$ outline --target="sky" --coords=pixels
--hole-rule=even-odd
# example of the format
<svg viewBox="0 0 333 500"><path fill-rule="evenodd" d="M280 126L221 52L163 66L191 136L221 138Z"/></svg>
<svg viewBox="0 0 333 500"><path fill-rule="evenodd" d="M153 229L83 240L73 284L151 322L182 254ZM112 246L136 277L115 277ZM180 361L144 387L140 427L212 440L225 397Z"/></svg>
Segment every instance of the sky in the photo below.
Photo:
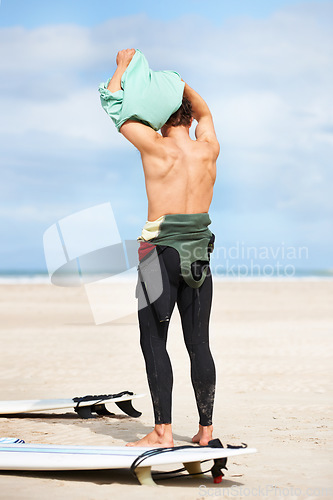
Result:
<svg viewBox="0 0 333 500"><path fill-rule="evenodd" d="M310 269L333 268L333 199L332 192L333 98L332 91L333 1L241 0L142 2L82 1L1 0L0 7L0 271L46 270L43 248L43 234L55 222L78 211L110 201L122 238L136 239L147 217L147 206L140 155L117 131L99 104L98 86L114 72L116 52L123 48L140 48L154 70L170 69L175 71L204 97L211 109L221 147L214 196L210 212L217 245L221 249L254 247L272 249L271 256L280 249L293 248L296 256L293 262L297 267ZM297 250L305 247L307 251L298 257Z"/></svg>

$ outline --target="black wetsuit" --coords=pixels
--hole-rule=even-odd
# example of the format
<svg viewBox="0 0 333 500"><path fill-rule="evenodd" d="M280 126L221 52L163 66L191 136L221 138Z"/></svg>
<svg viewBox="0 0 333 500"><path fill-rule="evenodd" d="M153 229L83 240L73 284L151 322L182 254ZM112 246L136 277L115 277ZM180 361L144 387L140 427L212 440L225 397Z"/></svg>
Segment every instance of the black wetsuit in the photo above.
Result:
<svg viewBox="0 0 333 500"><path fill-rule="evenodd" d="M143 292L138 294L138 313L140 329L140 342L145 361L147 374L154 410L155 424L166 424L171 423L172 394L173 378L171 363L166 348L167 336L170 318L176 302L180 313L185 343L190 357L191 367L191 378L199 414L199 423L204 426L211 425L216 381L215 367L209 345L209 324L212 296L212 278L207 262L200 262L192 263L192 273L195 279L199 279L202 274L203 267L207 268L207 275L202 285L198 288L194 288L185 282L181 274L180 257L178 251L170 246L154 245L155 250L162 272L162 278L163 290L157 301L150 304L147 294L149 283L139 270L138 288Z"/></svg>

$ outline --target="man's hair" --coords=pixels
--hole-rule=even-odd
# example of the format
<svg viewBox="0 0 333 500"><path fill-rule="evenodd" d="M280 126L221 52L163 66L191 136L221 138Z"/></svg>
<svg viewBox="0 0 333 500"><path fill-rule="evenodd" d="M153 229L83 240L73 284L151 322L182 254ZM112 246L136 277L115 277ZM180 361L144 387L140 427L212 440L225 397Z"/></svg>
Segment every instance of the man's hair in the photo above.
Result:
<svg viewBox="0 0 333 500"><path fill-rule="evenodd" d="M180 126L188 126L191 124L192 112L192 106L190 100L185 97L183 97L182 103L179 109L170 116L166 123L167 126L171 126L175 127Z"/></svg>

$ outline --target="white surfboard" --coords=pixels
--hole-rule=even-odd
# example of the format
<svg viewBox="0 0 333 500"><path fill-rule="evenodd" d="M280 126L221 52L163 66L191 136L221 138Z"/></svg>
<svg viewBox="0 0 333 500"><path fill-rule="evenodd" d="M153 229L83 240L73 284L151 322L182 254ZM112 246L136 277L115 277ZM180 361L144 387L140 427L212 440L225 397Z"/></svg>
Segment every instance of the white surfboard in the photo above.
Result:
<svg viewBox="0 0 333 500"><path fill-rule="evenodd" d="M221 444L219 440L210 441L215 445L206 447L193 445L170 448L153 448L139 447L73 446L69 445L64 446L41 444L18 444L2 443L0 438L0 470L24 470L29 471L33 470L46 471L73 470L91 470L129 468L133 471L141 484L154 485L151 473L152 466L166 465L182 463L187 471L191 474L202 474L200 465L202 461L214 460L214 465L211 470L216 483L221 481L223 474L221 469L225 467L227 458L243 454L256 452L256 449L244 447L236 448L223 448ZM221 447L216 447L216 442L220 443Z"/></svg>
<svg viewBox="0 0 333 500"><path fill-rule="evenodd" d="M145 396L145 394L135 394L129 391L124 391L116 394L102 395L90 395L82 397L77 397L70 399L55 399L33 400L0 401L0 415L13 415L21 413L72 408L77 412L80 417L85 418L94 418L93 412L103 416L114 415L106 408L105 404L114 403L125 413L133 417L138 417L142 414L132 406L131 400Z"/></svg>

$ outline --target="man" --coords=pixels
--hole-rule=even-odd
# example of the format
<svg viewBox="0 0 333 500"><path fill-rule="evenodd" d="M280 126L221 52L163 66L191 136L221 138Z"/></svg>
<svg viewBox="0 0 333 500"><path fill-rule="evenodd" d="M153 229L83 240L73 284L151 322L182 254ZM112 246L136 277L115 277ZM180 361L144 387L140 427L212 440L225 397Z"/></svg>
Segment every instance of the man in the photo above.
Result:
<svg viewBox="0 0 333 500"><path fill-rule="evenodd" d="M212 416L215 388L215 366L209 347L209 322L212 294L212 280L208 265L207 251L213 246L214 237L208 228L210 221L208 213L212 198L216 172L216 161L219 154L219 147L214 128L212 116L206 102L185 83L183 104L169 119L161 129L162 136L152 128L138 121L128 120L120 126L120 131L140 152L144 171L148 201L148 220L141 235L143 262L145 253L150 253L149 245L157 251L159 261L163 271L163 291L158 301L165 310L162 316L154 303L150 304L145 290L148 305L139 305L140 342L145 360L148 380L154 408L155 420L154 430L137 442L127 444L133 446L173 447L171 419L172 368L166 349L167 332L172 311L176 301L181 315L184 338L191 362L191 377L199 414L199 430L191 441L205 446L212 437ZM107 87L111 93L121 90L121 79L135 53L135 49L125 49L117 54L117 68ZM198 122L195 132L196 140L190 138L189 131L193 118ZM142 286L146 286L145 280L141 278ZM190 260L185 258L190 253Z"/></svg>

